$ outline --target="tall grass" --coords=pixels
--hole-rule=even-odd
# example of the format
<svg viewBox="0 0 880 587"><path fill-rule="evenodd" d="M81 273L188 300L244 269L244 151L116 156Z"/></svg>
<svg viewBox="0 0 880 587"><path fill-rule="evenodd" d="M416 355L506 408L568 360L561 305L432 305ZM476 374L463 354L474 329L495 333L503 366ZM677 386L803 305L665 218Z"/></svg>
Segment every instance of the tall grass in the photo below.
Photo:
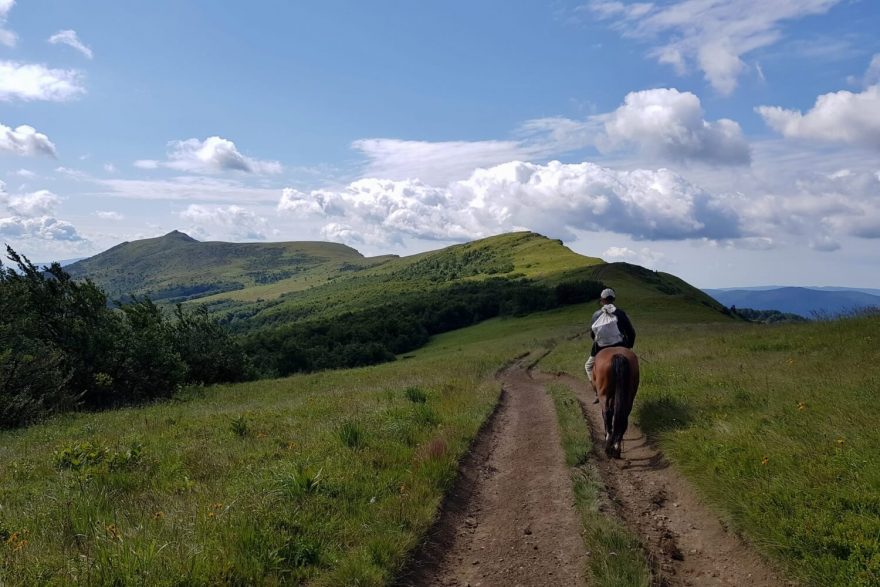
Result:
<svg viewBox="0 0 880 587"><path fill-rule="evenodd" d="M638 424L661 445L665 453L702 491L736 530L742 532L762 551L781 562L792 576L814 586L880 585L880 406L877 399L880 388L880 317L873 316L801 325L762 326L738 324L660 324L643 315L636 325L640 334L636 350L642 361L642 382L634 411ZM582 375L584 343L575 339L562 344L540 364L545 369Z"/></svg>
<svg viewBox="0 0 880 587"><path fill-rule="evenodd" d="M457 463L499 396L494 374L505 362L540 343L540 339L570 332L573 308L523 319L497 320L437 338L409 359L374 367L191 390L176 401L103 413L70 415L27 429L0 434L0 585L127 584L273 584L306 582L317 585L382 585L392 578L433 521L439 502L456 475Z"/></svg>

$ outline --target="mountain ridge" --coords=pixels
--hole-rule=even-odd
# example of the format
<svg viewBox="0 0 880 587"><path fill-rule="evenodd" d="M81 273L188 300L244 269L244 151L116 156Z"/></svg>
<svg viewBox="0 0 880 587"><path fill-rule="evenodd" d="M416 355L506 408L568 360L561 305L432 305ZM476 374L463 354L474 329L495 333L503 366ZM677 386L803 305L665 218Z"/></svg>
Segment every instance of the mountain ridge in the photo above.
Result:
<svg viewBox="0 0 880 587"><path fill-rule="evenodd" d="M403 257L388 254L369 258L344 244L309 241L294 241L282 243L248 243L200 242L178 230L159 237L124 243L69 267L72 277L79 279L90 278L115 298L148 295L160 303L200 303L226 323L247 331L308 318L326 318L382 305L385 300L403 295L411 297L457 284L492 279L526 279L552 288L564 282L599 281L617 289L620 301L628 307L635 305L638 311L663 312L700 309L709 317L727 314L726 308L678 277L625 263L612 263L573 252L559 240L528 231L501 234Z"/></svg>
<svg viewBox="0 0 880 587"><path fill-rule="evenodd" d="M756 290L750 289L706 289L702 290L724 305L757 310L776 310L796 314L807 318L828 315L835 315L870 307L880 307L880 296L870 294L854 288L838 290L801 287L779 287L777 288Z"/></svg>

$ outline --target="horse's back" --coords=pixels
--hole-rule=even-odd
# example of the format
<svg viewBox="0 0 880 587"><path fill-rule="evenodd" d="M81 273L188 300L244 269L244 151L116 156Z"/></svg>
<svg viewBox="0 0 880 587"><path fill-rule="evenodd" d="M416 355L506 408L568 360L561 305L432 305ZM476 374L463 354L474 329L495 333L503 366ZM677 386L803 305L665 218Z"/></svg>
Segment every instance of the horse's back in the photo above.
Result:
<svg viewBox="0 0 880 587"><path fill-rule="evenodd" d="M602 350L596 355L594 370L594 377L598 388L601 387L604 382L612 378L614 357L618 355L625 357L629 364L633 385L637 389L639 381L639 364L637 356L631 349L624 347L610 347Z"/></svg>

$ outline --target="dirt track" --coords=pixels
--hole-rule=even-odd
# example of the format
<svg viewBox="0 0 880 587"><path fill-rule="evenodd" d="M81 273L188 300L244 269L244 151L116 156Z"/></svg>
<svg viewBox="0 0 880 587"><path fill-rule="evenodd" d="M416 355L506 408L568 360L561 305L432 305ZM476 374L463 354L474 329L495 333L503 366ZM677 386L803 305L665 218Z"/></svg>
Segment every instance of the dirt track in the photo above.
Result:
<svg viewBox="0 0 880 587"><path fill-rule="evenodd" d="M647 442L645 435L631 422L624 439L622 460L611 461L597 454L595 459L612 502L627 526L639 536L653 559L657 585L774 587L788 584L769 565L738 537L725 529L718 517L704 503L687 480L668 464L659 450ZM589 423L595 447L602 446L599 431L604 430L599 405L593 405L584 385L573 377L536 376L543 382L558 381L568 384L577 394Z"/></svg>
<svg viewBox="0 0 880 587"><path fill-rule="evenodd" d="M570 473L564 462L554 406L542 384L555 380L569 385L577 392L596 443L602 425L598 406L588 405L583 385L572 377L532 376L521 361L501 374L503 390L499 407L484 427L462 465L460 477L426 543L398 584L425 586L513 586L583 585L587 558L581 534L583 530L574 507ZM603 456L594 456L616 513L641 538L653 561L656 585L730 586L745 585L752 587L786 585L744 542L724 529L718 519L701 501L686 481L668 465L656 448L651 447L637 428L632 424L625 438L623 461L609 461Z"/></svg>

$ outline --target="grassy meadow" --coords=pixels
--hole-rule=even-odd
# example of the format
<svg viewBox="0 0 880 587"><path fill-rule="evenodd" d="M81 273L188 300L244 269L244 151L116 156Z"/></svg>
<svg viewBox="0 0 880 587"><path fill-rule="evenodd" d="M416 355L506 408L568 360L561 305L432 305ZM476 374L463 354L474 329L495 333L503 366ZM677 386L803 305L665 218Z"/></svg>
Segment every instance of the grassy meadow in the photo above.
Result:
<svg viewBox="0 0 880 587"><path fill-rule="evenodd" d="M658 442L671 461L691 479L733 528L743 534L761 551L780 562L792 577L812 586L880 585L880 407L877 396L880 391L880 316L796 325L758 326L727 321L709 325L658 323L644 310L633 306L631 313L639 335L636 349L642 361L642 382L635 406L635 421ZM538 365L548 371L566 371L582 377L583 343L576 339L562 343Z"/></svg>
<svg viewBox="0 0 880 587"><path fill-rule="evenodd" d="M0 584L174 585L307 583L318 585L383 585L393 576L433 520L439 502L455 477L458 461L498 397L499 385L492 376L500 366L523 352L546 345L552 337L572 335L584 310L581 306L520 319L495 320L437 338L410 358L381 366L190 390L178 400L139 408L68 416L18 431L0 432Z"/></svg>

